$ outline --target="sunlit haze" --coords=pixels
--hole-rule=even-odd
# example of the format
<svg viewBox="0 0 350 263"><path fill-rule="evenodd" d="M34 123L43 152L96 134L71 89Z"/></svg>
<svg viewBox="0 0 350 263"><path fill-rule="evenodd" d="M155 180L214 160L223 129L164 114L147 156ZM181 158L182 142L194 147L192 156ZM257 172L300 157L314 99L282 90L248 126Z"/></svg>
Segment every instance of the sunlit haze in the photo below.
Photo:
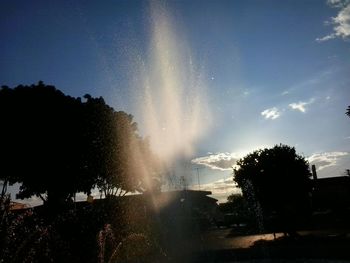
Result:
<svg viewBox="0 0 350 263"><path fill-rule="evenodd" d="M195 64L192 54L184 39L180 37L181 33L177 35L171 23L171 18L167 13L162 6L153 3L151 8L152 26L150 39L149 52L140 65L143 81L139 84L144 88L142 98L137 102L141 110L141 117L140 122L144 129L144 133L149 136L154 150L161 158L169 162L173 161L179 157L192 157L195 150L195 144L206 132L210 124L210 113L207 107L205 80L200 71L200 67Z"/></svg>

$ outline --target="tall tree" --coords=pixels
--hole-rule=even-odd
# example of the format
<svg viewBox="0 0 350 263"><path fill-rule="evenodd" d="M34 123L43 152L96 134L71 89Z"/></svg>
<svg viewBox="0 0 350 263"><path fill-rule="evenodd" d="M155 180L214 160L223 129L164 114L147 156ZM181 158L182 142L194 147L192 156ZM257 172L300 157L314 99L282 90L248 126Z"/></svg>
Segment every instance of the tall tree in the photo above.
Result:
<svg viewBox="0 0 350 263"><path fill-rule="evenodd" d="M139 161L133 153L134 149L148 148L144 146L145 142L137 133L136 123L132 121L132 116L122 112L117 112L105 103L102 98L93 98L87 94L85 101L65 95L54 87L40 82L36 85L26 86L19 86L13 89L4 86L0 91L0 121L2 129L0 131L0 171L1 179L10 183L17 182L21 183L19 198L25 198L35 195L40 197L47 203L59 203L69 200L77 192L89 193L96 185L102 188L107 195L118 192L135 191L141 183L140 174L134 168Z"/></svg>
<svg viewBox="0 0 350 263"><path fill-rule="evenodd" d="M95 99L88 96L86 104L87 109L86 113L91 117L86 119L90 122L89 124L98 135L94 134L89 134L94 137L87 140L93 140L92 151L96 153L92 158L91 162L96 164L92 169L97 176L97 185L101 192L106 196L124 195L129 192L139 191L145 187L145 183L144 179L151 176L156 166L156 159L150 149L147 139L144 139L138 134L137 125L133 120L133 116L122 112L116 112L104 102L102 98Z"/></svg>
<svg viewBox="0 0 350 263"><path fill-rule="evenodd" d="M81 152L86 143L81 136L86 129L83 124L82 112L83 112L81 99L67 96L52 86L48 86L40 81L37 85L27 86L19 86L13 89L3 87L0 92L0 119L2 126L0 133L1 146L1 173L13 181L22 183L18 197L25 198L36 195L47 201L55 202L64 201L79 191L88 192L94 184L93 179L84 173L84 161Z"/></svg>
<svg viewBox="0 0 350 263"><path fill-rule="evenodd" d="M309 211L310 205L311 184L309 166L306 159L296 153L295 148L280 144L268 149L268 148L255 151L249 154L237 162L238 168L234 168L234 180L242 190L244 196L251 204L257 208L261 208L262 215L269 215L275 213L284 219L289 221Z"/></svg>

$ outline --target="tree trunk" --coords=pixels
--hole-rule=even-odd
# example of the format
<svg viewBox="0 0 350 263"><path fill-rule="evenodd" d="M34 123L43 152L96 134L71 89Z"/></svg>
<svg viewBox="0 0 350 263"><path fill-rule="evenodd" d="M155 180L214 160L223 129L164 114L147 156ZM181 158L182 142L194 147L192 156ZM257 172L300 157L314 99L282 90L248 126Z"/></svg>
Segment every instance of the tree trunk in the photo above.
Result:
<svg viewBox="0 0 350 263"><path fill-rule="evenodd" d="M3 183L3 185L1 193L1 197L0 198L3 199L7 191L8 180L6 178Z"/></svg>

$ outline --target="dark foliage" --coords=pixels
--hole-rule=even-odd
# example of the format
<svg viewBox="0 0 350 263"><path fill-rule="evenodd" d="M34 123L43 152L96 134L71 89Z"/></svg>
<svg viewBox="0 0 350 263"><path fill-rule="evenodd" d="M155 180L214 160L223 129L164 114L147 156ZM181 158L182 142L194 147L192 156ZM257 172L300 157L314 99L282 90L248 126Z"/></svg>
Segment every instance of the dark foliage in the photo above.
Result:
<svg viewBox="0 0 350 263"><path fill-rule="evenodd" d="M10 183L17 182L23 183L18 197L25 198L34 195L41 195L47 192L47 201L51 198L55 200L64 199L78 191L88 192L95 183L84 172L85 161L80 154L82 148L86 147L83 137L85 129L83 122L81 104L80 100L65 95L51 86L47 86L40 82L38 85L26 86L19 86L14 89L3 87L0 92L0 119L1 125L0 138L2 147L0 151L1 173Z"/></svg>
<svg viewBox="0 0 350 263"><path fill-rule="evenodd" d="M139 189L142 185L142 176L152 168L148 162L152 157L147 141L138 136L136 123L132 121L132 116L123 112L117 112L105 103L102 98L93 98L89 95L85 95L85 101L65 95L54 87L40 82L36 85L26 86L21 85L13 89L2 87L0 91L0 121L1 125L0 136L0 178L5 184L22 183L18 198L27 198L35 195L40 197L47 203L51 203L56 206L71 200L75 193L80 192L88 193L97 185L105 195L123 194Z"/></svg>
<svg viewBox="0 0 350 263"><path fill-rule="evenodd" d="M237 162L238 168L234 170L234 180L242 190L244 196L255 212L257 217L262 216L261 221L276 214L286 225L295 223L301 218L310 212L310 196L312 188L308 163L305 158L297 154L294 148L281 144L269 149L258 150L249 154Z"/></svg>
<svg viewBox="0 0 350 263"><path fill-rule="evenodd" d="M249 207L246 200L243 196L242 194L232 194L228 196L227 201L226 203L220 204L220 210L225 213L234 213L241 216L242 217L247 217L249 214Z"/></svg>
<svg viewBox="0 0 350 263"><path fill-rule="evenodd" d="M106 199L95 200L93 203L79 202L63 210L53 218L48 220L45 206L39 206L32 209L26 209L19 211L9 211L6 224L0 230L0 262L109 262L112 257L121 262L160 262L154 259L164 256L160 248L157 223L145 207L147 203L146 199L140 198L136 201L128 198L118 197L111 197ZM145 216L146 212L150 216Z"/></svg>

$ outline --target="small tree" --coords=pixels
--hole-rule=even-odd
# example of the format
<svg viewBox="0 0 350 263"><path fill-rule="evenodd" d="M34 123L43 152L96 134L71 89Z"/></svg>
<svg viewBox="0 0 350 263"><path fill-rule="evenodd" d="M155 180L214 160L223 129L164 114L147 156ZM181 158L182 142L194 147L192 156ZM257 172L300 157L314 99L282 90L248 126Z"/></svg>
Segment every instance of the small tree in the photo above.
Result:
<svg viewBox="0 0 350 263"><path fill-rule="evenodd" d="M310 211L310 200L311 186L309 166L307 160L296 153L295 148L280 144L272 148L254 151L238 161L237 164L238 168L234 169L234 180L242 190L244 196L255 210L258 217L261 213L264 219L274 214L278 215L284 223L285 227L292 231L292 226L298 218Z"/></svg>

